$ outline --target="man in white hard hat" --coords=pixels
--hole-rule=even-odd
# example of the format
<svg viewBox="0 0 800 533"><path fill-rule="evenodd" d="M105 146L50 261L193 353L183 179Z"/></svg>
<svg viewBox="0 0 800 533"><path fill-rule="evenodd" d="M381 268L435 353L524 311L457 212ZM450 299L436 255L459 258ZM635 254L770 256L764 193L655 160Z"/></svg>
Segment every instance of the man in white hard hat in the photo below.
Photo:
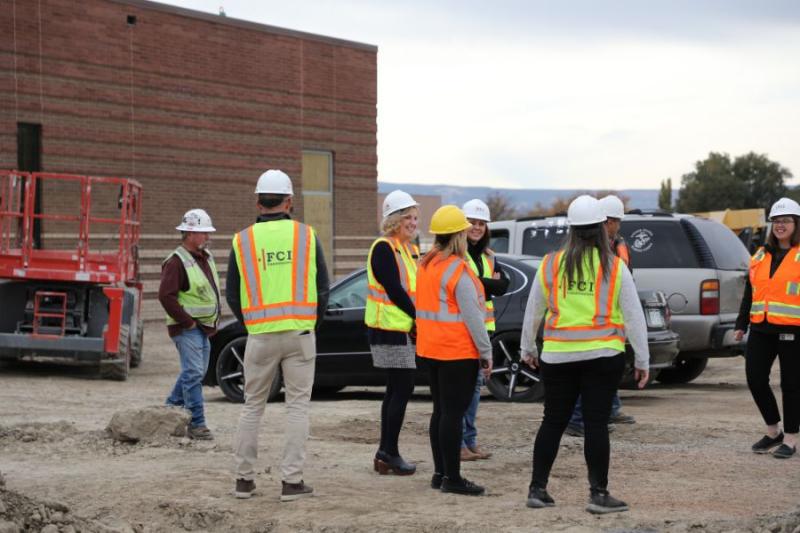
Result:
<svg viewBox="0 0 800 533"><path fill-rule="evenodd" d="M268 170L261 175L256 186L258 216L255 223L235 235L227 273L226 298L235 316L247 328L248 336L244 359L245 400L233 446L234 450L236 479L234 493L237 498L249 498L255 489L255 464L258 453L258 435L265 406L275 375L280 372L285 390L286 420L285 444L281 468L282 489L281 501L291 501L314 494L312 487L304 483L305 448L309 430L308 408L314 379L316 353L315 332L327 306L329 282L321 244L311 226L292 220L293 188L289 175L279 170Z"/></svg>
<svg viewBox="0 0 800 533"><path fill-rule="evenodd" d="M182 234L181 244L163 261L159 295L159 300L166 312L168 332L179 352L181 371L171 392L166 401L167 405L182 407L190 411L192 416L188 429L188 437L200 440L210 440L214 438L206 423L202 387L202 381L208 367L210 352L209 337L216 333L220 314L220 298L218 274L213 257L207 248L211 233L216 231L208 214L203 209L192 209L185 214L180 225L175 228Z"/></svg>

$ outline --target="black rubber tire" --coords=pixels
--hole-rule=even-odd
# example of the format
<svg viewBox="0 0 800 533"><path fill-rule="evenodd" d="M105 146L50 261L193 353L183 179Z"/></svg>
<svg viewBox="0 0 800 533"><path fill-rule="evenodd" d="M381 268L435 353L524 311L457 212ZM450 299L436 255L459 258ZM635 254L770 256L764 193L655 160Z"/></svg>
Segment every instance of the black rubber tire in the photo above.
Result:
<svg viewBox="0 0 800 533"><path fill-rule="evenodd" d="M216 365L216 371L217 383L227 400L236 403L244 403L244 378L243 365L247 336L241 336L231 340L220 350ZM282 384L281 373L279 369L274 379L267 401L273 401L279 395Z"/></svg>
<svg viewBox="0 0 800 533"><path fill-rule="evenodd" d="M139 367L142 361L143 349L143 334L144 330L143 321L139 318L137 325L137 332L131 344L130 355L130 367L135 368Z"/></svg>
<svg viewBox="0 0 800 533"><path fill-rule="evenodd" d="M700 376L706 367L708 362L708 358L687 358L679 356L675 361L674 367L662 369L656 379L660 382L666 384L683 384L688 383Z"/></svg>
<svg viewBox="0 0 800 533"><path fill-rule="evenodd" d="M120 326L119 351L116 355L121 361L111 363L109 362L101 362L99 369L101 378L116 381L123 381L127 380L129 373L131 360L130 327L128 324Z"/></svg>
<svg viewBox="0 0 800 533"><path fill-rule="evenodd" d="M538 370L533 369L520 361L520 331L509 331L492 336L493 358L493 368L491 377L487 382L487 388L497 400L509 402L532 402L541 400L544 396L544 386L539 376Z"/></svg>

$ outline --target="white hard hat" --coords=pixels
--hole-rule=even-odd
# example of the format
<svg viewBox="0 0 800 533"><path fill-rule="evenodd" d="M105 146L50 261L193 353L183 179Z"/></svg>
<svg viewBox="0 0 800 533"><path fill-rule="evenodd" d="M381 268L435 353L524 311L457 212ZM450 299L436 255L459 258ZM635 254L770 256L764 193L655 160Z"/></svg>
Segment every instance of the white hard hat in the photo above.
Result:
<svg viewBox="0 0 800 533"><path fill-rule="evenodd" d="M601 223L607 219L599 201L594 197L587 195L581 195L573 200L568 207L567 215L567 219L570 226L583 226Z"/></svg>
<svg viewBox="0 0 800 533"><path fill-rule="evenodd" d="M784 197L775 202L770 210L769 217L770 220L778 216L789 215L800 216L800 204L792 199Z"/></svg>
<svg viewBox="0 0 800 533"><path fill-rule="evenodd" d="M491 222L490 212L488 207L481 199L473 199L468 201L463 205L462 209L467 218L481 220L487 222Z"/></svg>
<svg viewBox="0 0 800 533"><path fill-rule="evenodd" d="M600 199L599 201L606 216L611 218L622 219L624 218L624 204L616 195L609 195Z"/></svg>
<svg viewBox="0 0 800 533"><path fill-rule="evenodd" d="M255 191L256 194L266 193L288 195L293 195L293 189L291 180L287 174L280 170L270 169L265 172L259 177Z"/></svg>
<svg viewBox="0 0 800 533"><path fill-rule="evenodd" d="M184 214L181 224L175 228L178 230L188 232L214 232L217 230L213 227L211 219L205 210L201 209L191 209Z"/></svg>
<svg viewBox="0 0 800 533"><path fill-rule="evenodd" d="M396 190L387 194L383 202L382 215L385 218L395 212L411 207L416 207L420 205L415 201L411 195L401 190Z"/></svg>

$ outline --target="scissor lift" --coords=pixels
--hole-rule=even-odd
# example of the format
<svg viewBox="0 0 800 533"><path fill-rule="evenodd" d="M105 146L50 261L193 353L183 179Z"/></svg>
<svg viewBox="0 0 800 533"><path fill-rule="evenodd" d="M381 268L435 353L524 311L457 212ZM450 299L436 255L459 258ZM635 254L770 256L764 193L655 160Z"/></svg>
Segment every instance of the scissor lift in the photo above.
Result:
<svg viewBox="0 0 800 533"><path fill-rule="evenodd" d="M141 316L142 285L139 274L138 245L140 233L142 187L136 180L123 178L11 171L0 171L0 358L67 359L99 366L101 377L125 381L130 368L141 363L143 331Z"/></svg>

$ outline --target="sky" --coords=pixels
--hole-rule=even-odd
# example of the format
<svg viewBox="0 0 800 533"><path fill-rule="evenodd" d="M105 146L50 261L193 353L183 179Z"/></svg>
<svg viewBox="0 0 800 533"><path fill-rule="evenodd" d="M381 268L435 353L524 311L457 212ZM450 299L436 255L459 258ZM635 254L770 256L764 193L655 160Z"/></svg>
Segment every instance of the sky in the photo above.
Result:
<svg viewBox="0 0 800 533"><path fill-rule="evenodd" d="M378 45L378 177L379 181L519 188L562 188L591 189L658 188L661 181L671 177L677 189L681 177L712 151L728 153L733 157L752 151L767 155L800 177L800 2L793 0L549 0L497 0L491 3L473 0L336 0L161 0L165 3L216 14L221 6L230 17Z"/></svg>

